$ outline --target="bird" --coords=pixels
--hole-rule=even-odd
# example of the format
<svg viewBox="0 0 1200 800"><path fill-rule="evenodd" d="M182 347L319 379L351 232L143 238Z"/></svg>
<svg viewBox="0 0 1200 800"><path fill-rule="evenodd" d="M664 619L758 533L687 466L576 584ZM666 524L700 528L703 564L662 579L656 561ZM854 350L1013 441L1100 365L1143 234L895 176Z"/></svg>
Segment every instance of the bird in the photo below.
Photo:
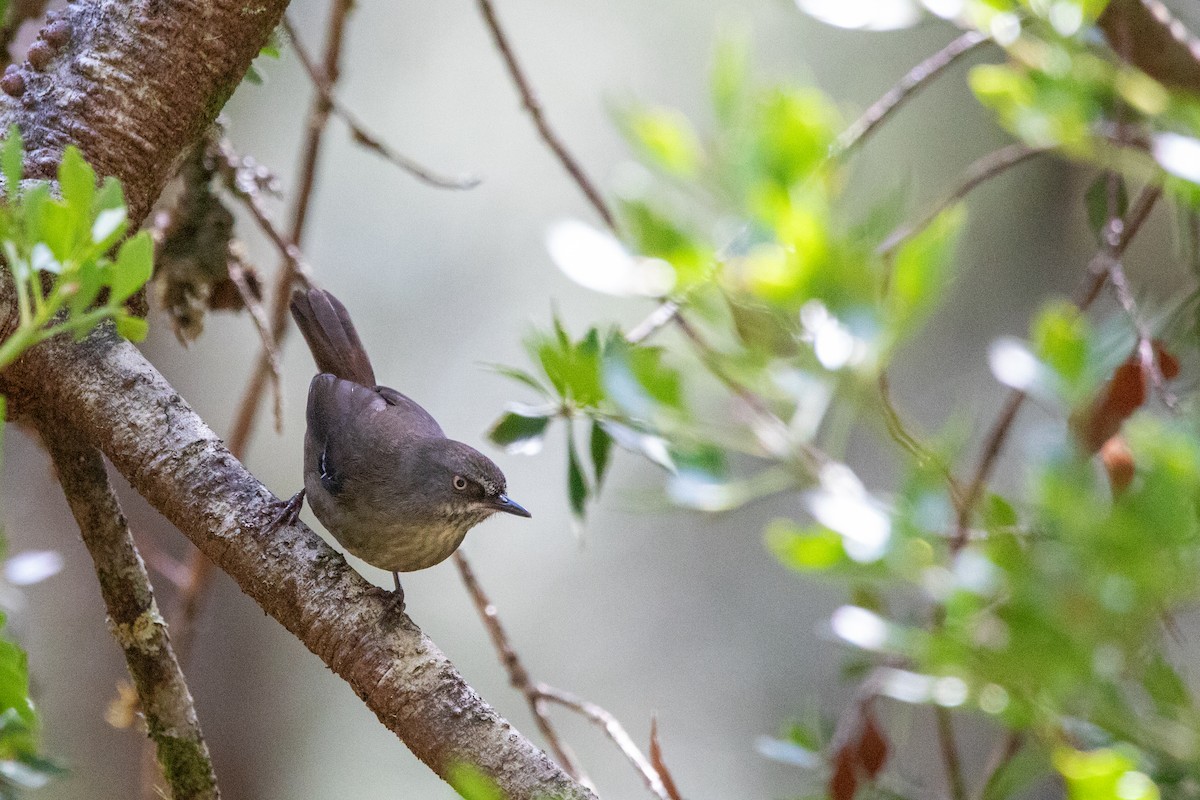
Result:
<svg viewBox="0 0 1200 800"><path fill-rule="evenodd" d="M344 305L326 290L314 288L294 291L289 309L315 360L318 371L308 388L302 489L285 504L275 523L294 523L306 497L317 519L347 551L371 565L393 573L397 603L404 608L404 593L398 573L426 569L445 560L459 547L468 531L497 512L529 518L532 514L508 496L505 475L491 459L467 444L447 438L440 425L422 406L397 390L376 383L373 367Z"/></svg>

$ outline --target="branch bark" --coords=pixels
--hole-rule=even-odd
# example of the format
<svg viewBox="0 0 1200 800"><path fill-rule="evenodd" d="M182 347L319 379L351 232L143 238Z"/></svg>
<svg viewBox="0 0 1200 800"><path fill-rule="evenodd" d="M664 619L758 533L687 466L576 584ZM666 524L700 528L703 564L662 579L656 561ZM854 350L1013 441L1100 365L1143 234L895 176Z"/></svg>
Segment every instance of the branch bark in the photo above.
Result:
<svg viewBox="0 0 1200 800"><path fill-rule="evenodd" d="M331 549L302 524L266 532L277 510L277 499L241 465L155 369L107 324L79 344L60 337L33 348L0 376L16 415L36 413L78 433L84 443L100 449L127 480L248 594L348 683L385 725L440 776L464 761L476 767L509 798L593 798L484 702L429 639L390 602L389 595L365 582ZM63 17L71 38L33 66L22 66L26 88L21 97L0 96L0 125L18 124L27 144L27 175L50 178L67 144L76 144L101 175L116 175L124 184L133 222L142 220L188 145L207 128L282 15L285 0L262 0L249 6L237 0L86 0L69 5ZM0 284L0 331L15 313L11 284Z"/></svg>
<svg viewBox="0 0 1200 800"><path fill-rule="evenodd" d="M40 420L39 429L53 459L64 492L94 564L114 637L122 648L157 756L173 800L217 800L220 796L208 750L197 719L192 698L172 648L165 623L159 613L144 564L137 551L116 496L109 483L101 455L95 448L80 441L74 433L48 420Z"/></svg>

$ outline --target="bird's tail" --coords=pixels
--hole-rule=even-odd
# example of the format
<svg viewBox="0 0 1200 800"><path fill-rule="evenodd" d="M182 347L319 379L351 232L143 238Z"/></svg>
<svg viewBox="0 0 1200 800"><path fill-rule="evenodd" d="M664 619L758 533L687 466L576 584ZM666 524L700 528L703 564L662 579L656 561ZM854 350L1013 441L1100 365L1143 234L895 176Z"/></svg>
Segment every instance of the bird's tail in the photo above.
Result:
<svg viewBox="0 0 1200 800"><path fill-rule="evenodd" d="M345 307L327 291L316 289L296 290L290 304L291 313L307 343L320 372L333 374L339 378L370 387L377 385L372 366Z"/></svg>

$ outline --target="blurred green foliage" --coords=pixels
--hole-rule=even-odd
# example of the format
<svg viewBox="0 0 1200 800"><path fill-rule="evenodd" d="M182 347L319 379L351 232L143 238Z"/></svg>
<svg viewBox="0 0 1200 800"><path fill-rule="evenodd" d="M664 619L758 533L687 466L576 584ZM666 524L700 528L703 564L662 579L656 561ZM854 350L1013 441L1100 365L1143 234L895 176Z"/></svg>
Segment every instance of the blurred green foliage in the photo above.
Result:
<svg viewBox="0 0 1200 800"><path fill-rule="evenodd" d="M668 469L665 496L683 508L724 512L766 494L793 493L805 515L773 521L765 532L766 545L785 568L845 583L850 600L829 621L834 634L860 651L850 671L867 695L976 713L1007 731L1001 759L971 781L985 800L1013 797L1054 773L1072 798L1200 798L1200 711L1187 676L1164 639L1175 613L1200 602L1200 430L1195 423L1195 385L1178 398L1164 388L1178 369L1177 354L1195 353L1195 325L1172 324L1197 309L1195 287L1154 315L1097 317L1064 300L1048 298L1023 341L999 341L988 354L996 377L1059 415L1061 434L1038 441L1024 464L1021 488L1001 495L950 472L965 454L952 435L929 441L908 429L886 394L886 369L935 312L954 276L955 248L966 218L963 204L939 209L918 226L902 226L903 205L883 191L866 210L847 201L844 174L855 148L838 141L845 126L833 102L815 89L755 83L744 47L729 42L716 53L709 130L674 109L645 105L625 108L618 121L641 165L643 178L617 198L614 263L587 266L630 273L667 264L674 279L660 291L613 290L659 300L658 322L630 337L594 326L576 340L558 322L527 340L535 370L500 369L538 394L538 404L513 406L491 431L497 444L531 453L557 420L566 421L568 497L581 518L608 468L610 443L641 454ZM967 0L955 21L989 33L1002 48L999 62L974 66L968 80L978 99L1017 137L1100 173L1080 201L1104 251L1111 248L1130 204L1126 180L1167 187L1190 225L1199 187L1200 116L1196 92L1150 76L1113 50L1104 0ZM864 701L838 733L798 725L763 749L800 766L821 749L829 795L918 796L879 765L888 758L885 733ZM870 492L839 459L851 429L880 430L893 440L899 482L884 493ZM581 424L591 430L591 476L576 444ZM554 258L574 278L585 268L560 247ZM1147 400L1157 390L1176 413L1157 411ZM737 413L714 413L723 394Z"/></svg>

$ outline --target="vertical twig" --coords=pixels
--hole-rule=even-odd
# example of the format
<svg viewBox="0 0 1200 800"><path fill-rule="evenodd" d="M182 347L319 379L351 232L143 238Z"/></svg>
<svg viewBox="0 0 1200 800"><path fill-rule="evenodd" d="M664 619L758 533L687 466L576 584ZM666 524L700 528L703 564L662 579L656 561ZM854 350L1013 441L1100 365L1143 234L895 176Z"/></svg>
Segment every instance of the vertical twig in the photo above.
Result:
<svg viewBox="0 0 1200 800"><path fill-rule="evenodd" d="M616 231L616 221L596 187L578 162L567 149L562 141L548 124L541 106L534 93L531 84L520 66L497 17L491 0L479 0L479 8L523 103L543 141L551 150L609 229Z"/></svg>
<svg viewBox="0 0 1200 800"><path fill-rule="evenodd" d="M934 713L936 718L938 738L951 795L954 800L967 800L967 793L962 771L961 762L956 745L952 719L950 710L942 706L934 706Z"/></svg>
<svg viewBox="0 0 1200 800"><path fill-rule="evenodd" d="M148 730L173 800L217 800L220 796L208 750L202 735L191 696L170 641L165 624L158 611L146 571L108 479L100 452L52 421L42 420L39 427L56 467L62 487L80 530L81 536L93 560L113 636L122 648Z"/></svg>

